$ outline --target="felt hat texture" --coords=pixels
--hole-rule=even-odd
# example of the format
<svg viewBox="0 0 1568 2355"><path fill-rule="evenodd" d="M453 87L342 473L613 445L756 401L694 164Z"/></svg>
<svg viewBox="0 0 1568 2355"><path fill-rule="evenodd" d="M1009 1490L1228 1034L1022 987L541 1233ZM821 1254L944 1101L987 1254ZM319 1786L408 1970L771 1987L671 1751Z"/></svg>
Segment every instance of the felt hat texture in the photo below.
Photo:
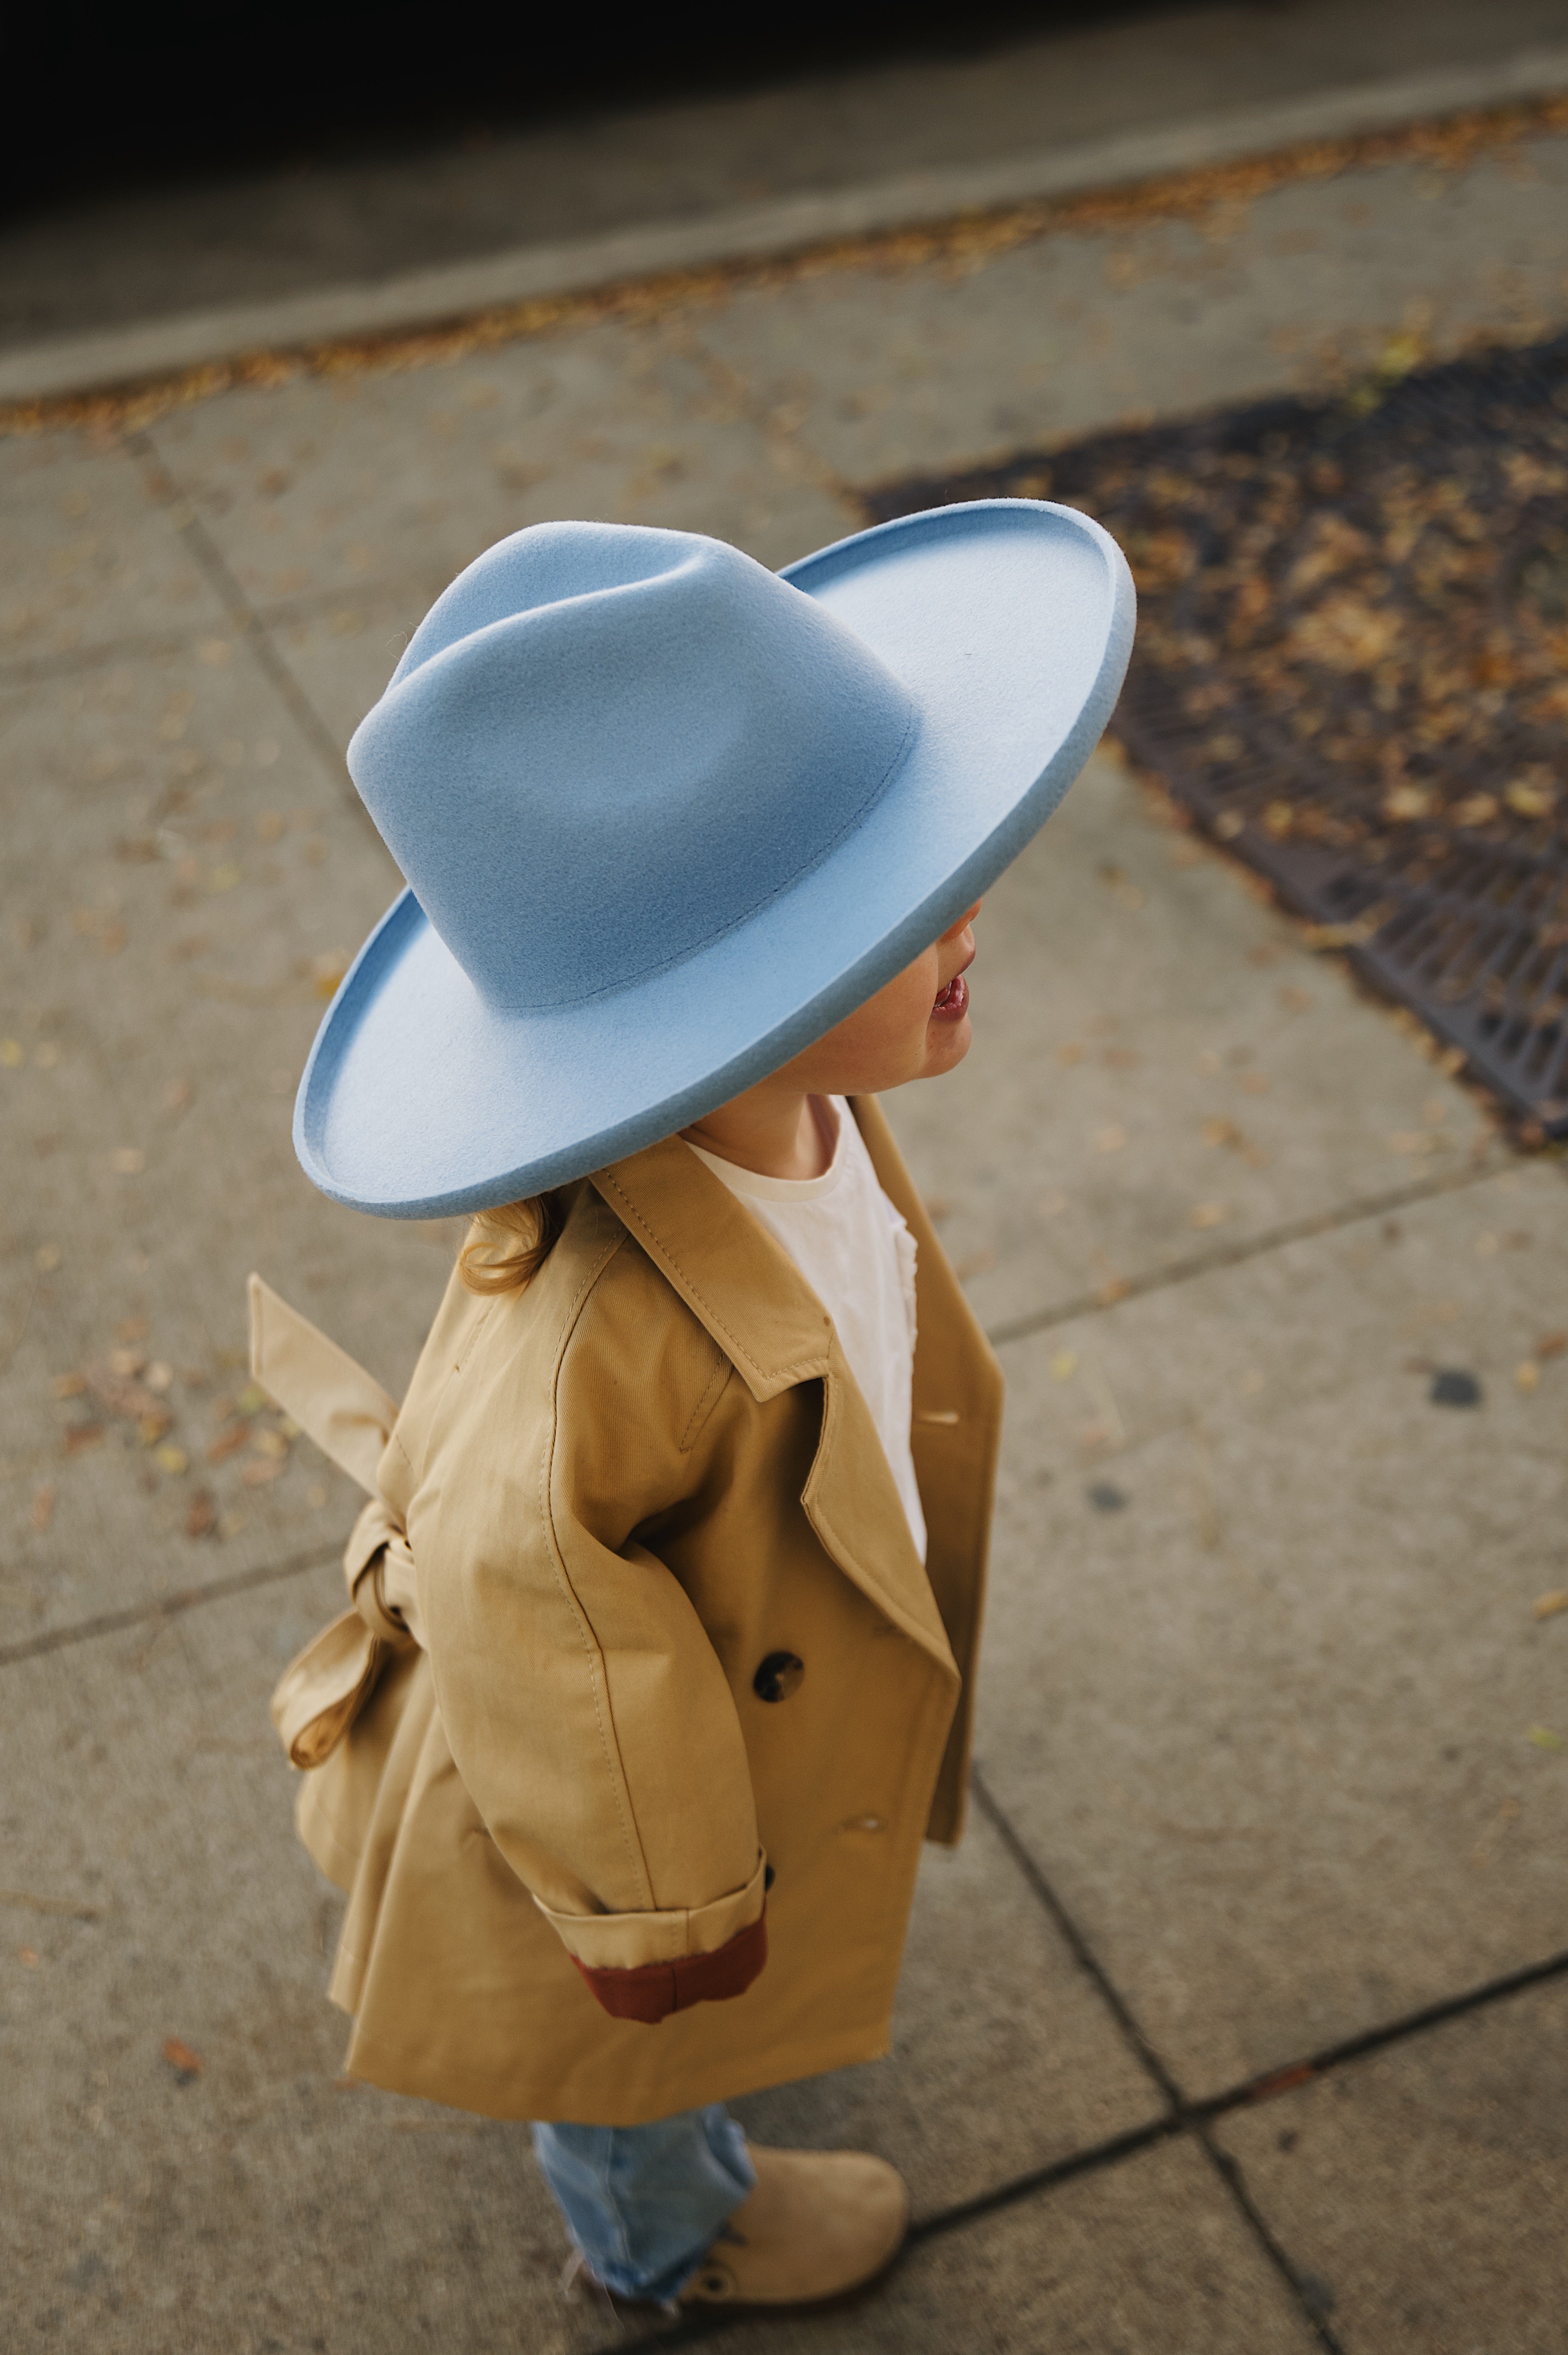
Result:
<svg viewBox="0 0 1568 2355"><path fill-rule="evenodd" d="M892 977L986 890L1048 817L1093 751L1116 698L1131 648L1135 597L1125 559L1104 530L1074 509L999 499L943 508L866 530L774 574L724 542L671 530L598 523L540 524L502 540L468 566L433 604L349 746L349 771L409 884L359 952L325 1016L298 1090L293 1139L304 1170L329 1198L384 1216L427 1218L488 1208L584 1175L686 1125L783 1064Z"/></svg>

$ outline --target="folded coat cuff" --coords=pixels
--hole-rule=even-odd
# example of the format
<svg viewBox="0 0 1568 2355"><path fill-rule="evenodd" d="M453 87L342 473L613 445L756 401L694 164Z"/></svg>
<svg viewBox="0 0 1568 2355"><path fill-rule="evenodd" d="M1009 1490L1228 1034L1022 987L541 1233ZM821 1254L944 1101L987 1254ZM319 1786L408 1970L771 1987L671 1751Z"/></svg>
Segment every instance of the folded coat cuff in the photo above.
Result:
<svg viewBox="0 0 1568 2355"><path fill-rule="evenodd" d="M700 1908L579 1914L555 1912L536 1896L534 1900L585 1976L607 1971L624 1975L652 1966L665 1967L701 1961L729 1947L739 1936L762 1923L765 1900L766 1860L760 1853L748 1882ZM752 1977L755 1977L765 1956L765 1934Z"/></svg>
<svg viewBox="0 0 1568 2355"><path fill-rule="evenodd" d="M574 1964L603 2009L613 2017L651 2024L702 2001L728 1999L744 1993L763 1968L767 1958L766 1912L720 1948L667 1963L656 1963L631 1968L593 1969L573 1957Z"/></svg>

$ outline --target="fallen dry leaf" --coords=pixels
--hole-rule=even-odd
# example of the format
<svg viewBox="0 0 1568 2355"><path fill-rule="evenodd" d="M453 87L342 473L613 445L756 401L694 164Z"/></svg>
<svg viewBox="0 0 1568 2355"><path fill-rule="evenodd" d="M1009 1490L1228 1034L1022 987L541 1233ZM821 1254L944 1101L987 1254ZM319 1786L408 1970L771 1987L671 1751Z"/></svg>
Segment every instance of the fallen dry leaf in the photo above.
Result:
<svg viewBox="0 0 1568 2355"><path fill-rule="evenodd" d="M146 1167L146 1154L142 1148L127 1146L114 1149L110 1156L111 1165L117 1175L131 1176L141 1174Z"/></svg>
<svg viewBox="0 0 1568 2355"><path fill-rule="evenodd" d="M90 1392L109 1412L123 1419L139 1421L151 1415L167 1415L156 1395L136 1378L114 1372L112 1363L91 1362L82 1369Z"/></svg>
<svg viewBox="0 0 1568 2355"><path fill-rule="evenodd" d="M199 1539L213 1531L217 1523L217 1510L215 1499L211 1492L204 1488L194 1491L189 1501L185 1524L185 1534L191 1539Z"/></svg>
<svg viewBox="0 0 1568 2355"><path fill-rule="evenodd" d="M1365 922L1315 924L1306 927L1304 934L1307 945L1315 952L1330 952L1364 944L1375 935L1376 925Z"/></svg>
<svg viewBox="0 0 1568 2355"><path fill-rule="evenodd" d="M74 1370L55 1378L51 1384L52 1395L59 1400L66 1400L81 1395L87 1388L86 1379L80 1371Z"/></svg>
<svg viewBox="0 0 1568 2355"><path fill-rule="evenodd" d="M1207 1202L1195 1206L1189 1215L1189 1224L1196 1229L1212 1229L1223 1222L1230 1214L1228 1207L1220 1203Z"/></svg>
<svg viewBox="0 0 1568 2355"><path fill-rule="evenodd" d="M204 2073L205 2061L194 2049L178 2038L171 2037L166 2039L162 2048L162 2057L184 2078L188 2080Z"/></svg>
<svg viewBox="0 0 1568 2355"><path fill-rule="evenodd" d="M1561 1589L1546 1593L1538 1598L1532 1607L1534 1616L1538 1619L1545 1619L1568 1610L1568 1589Z"/></svg>
<svg viewBox="0 0 1568 2355"><path fill-rule="evenodd" d="M56 1499L56 1492L53 1485L41 1484L35 1489L31 1509L31 1524L35 1530L41 1533L48 1530L52 1520Z"/></svg>
<svg viewBox="0 0 1568 2355"><path fill-rule="evenodd" d="M207 1460L212 1464L220 1463L246 1445L250 1435L248 1426L241 1423L231 1423L212 1441L206 1451Z"/></svg>
<svg viewBox="0 0 1568 2355"><path fill-rule="evenodd" d="M1538 1389L1541 1379L1540 1366L1533 1359L1524 1361L1516 1369L1515 1380L1517 1386L1521 1392L1530 1393Z"/></svg>
<svg viewBox="0 0 1568 2355"><path fill-rule="evenodd" d="M1533 1354L1538 1360L1544 1361L1557 1357L1568 1351L1568 1331L1553 1331L1543 1336L1536 1342Z"/></svg>
<svg viewBox="0 0 1568 2355"><path fill-rule="evenodd" d="M285 1467L283 1462L272 1458L263 1458L248 1464L241 1469L240 1479L247 1487L254 1487L266 1484L278 1477ZM963 1268L956 1271L963 1280Z"/></svg>
<svg viewBox="0 0 1568 2355"><path fill-rule="evenodd" d="M262 1455L281 1460L286 1457L288 1451L288 1442L282 1433L268 1426L251 1430L251 1444L253 1450Z"/></svg>
<svg viewBox="0 0 1568 2355"><path fill-rule="evenodd" d="M325 1000L334 996L345 975L351 959L346 951L333 951L311 960L309 970L317 996Z"/></svg>
<svg viewBox="0 0 1568 2355"><path fill-rule="evenodd" d="M67 1426L64 1435L64 1447L67 1455L71 1455L100 1444L105 1436L105 1428L101 1423L83 1423Z"/></svg>

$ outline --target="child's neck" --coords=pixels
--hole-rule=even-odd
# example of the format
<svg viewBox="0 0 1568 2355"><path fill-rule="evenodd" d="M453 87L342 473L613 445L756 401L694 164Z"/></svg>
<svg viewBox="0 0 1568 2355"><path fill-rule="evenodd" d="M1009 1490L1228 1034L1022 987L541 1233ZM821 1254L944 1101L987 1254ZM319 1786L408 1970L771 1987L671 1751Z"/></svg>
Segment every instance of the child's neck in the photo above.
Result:
<svg viewBox="0 0 1568 2355"><path fill-rule="evenodd" d="M833 1112L826 1101L792 1087L778 1088L765 1081L680 1132L687 1140L727 1162L767 1177L788 1180L808 1180L825 1175L832 1162L837 1141Z"/></svg>

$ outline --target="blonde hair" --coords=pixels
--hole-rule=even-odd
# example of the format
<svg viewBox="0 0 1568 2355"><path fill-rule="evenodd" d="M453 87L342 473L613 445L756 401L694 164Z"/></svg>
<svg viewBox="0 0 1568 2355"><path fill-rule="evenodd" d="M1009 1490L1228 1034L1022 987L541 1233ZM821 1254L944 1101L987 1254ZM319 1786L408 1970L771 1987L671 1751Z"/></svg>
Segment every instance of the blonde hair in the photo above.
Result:
<svg viewBox="0 0 1568 2355"><path fill-rule="evenodd" d="M547 1192L485 1210L474 1219L468 1240L459 1253L458 1269L463 1284L473 1293L483 1295L523 1291L544 1263L566 1222L560 1192Z"/></svg>

